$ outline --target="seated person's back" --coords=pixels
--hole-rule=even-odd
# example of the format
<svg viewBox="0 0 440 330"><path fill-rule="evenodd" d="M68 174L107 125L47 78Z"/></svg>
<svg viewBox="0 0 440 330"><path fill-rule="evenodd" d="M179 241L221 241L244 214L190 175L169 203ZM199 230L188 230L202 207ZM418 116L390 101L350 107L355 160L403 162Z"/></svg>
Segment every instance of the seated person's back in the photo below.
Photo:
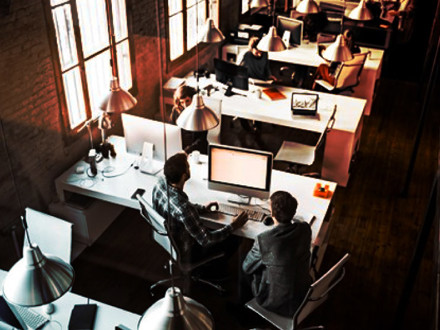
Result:
<svg viewBox="0 0 440 330"><path fill-rule="evenodd" d="M249 51L245 52L242 58L238 64L244 66L248 69L248 73L250 78L254 78L262 80L267 80L272 78L269 65L268 52L263 52L257 49L257 45L260 40L256 37L252 37L249 41Z"/></svg>
<svg viewBox="0 0 440 330"><path fill-rule="evenodd" d="M292 221L297 205L296 199L286 192L279 191L270 196L272 216L276 225L273 229L264 232L257 236L253 246L243 263L243 271L248 275L252 275L252 292L259 304L266 309L285 316L292 316L303 300L312 281L309 271L310 259L311 231L309 223L298 221Z"/></svg>

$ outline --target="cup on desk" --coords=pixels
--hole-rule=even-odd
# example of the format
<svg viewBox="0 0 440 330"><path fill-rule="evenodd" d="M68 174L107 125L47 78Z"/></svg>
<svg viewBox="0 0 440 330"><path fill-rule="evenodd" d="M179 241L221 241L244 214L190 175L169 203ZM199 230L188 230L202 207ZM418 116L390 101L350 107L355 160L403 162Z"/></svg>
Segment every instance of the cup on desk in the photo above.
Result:
<svg viewBox="0 0 440 330"><path fill-rule="evenodd" d="M260 99L262 95L262 90L260 89L254 89L256 90L252 91L251 95L255 98L258 99Z"/></svg>
<svg viewBox="0 0 440 330"><path fill-rule="evenodd" d="M196 150L195 149L192 153L191 151L190 158L190 162L194 164L199 164L200 162L200 151Z"/></svg>

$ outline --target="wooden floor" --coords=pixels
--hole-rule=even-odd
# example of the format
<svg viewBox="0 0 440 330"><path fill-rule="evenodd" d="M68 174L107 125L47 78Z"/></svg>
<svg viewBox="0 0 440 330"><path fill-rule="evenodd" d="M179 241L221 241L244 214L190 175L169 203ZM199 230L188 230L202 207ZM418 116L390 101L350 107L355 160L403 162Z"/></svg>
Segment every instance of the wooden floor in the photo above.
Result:
<svg viewBox="0 0 440 330"><path fill-rule="evenodd" d="M350 330L389 329L392 321L421 223L423 218L437 164L439 120L435 114L439 108L439 104L434 104L425 126L412 181L407 197L402 197L400 193L408 164L421 105L417 101L416 84L383 79L379 87L375 104L371 116L365 119L360 151L347 188L338 188L335 198L335 210L331 235L322 270L326 270L348 251L352 256L347 267L346 277L327 302L309 318L310 324L324 324L327 329ZM167 273L162 267L167 257L149 237L149 229L135 210L126 210L92 247L88 248L73 264L77 274L73 291L140 314L155 301L163 296L164 288L159 290L157 296L151 298L146 287L155 281L166 277ZM238 255L230 265L231 278L223 284L229 292L221 297L212 289L195 285L188 294L204 305L213 313L217 329L247 329L251 321L241 320L229 309L229 304L235 297ZM432 242L432 233L406 316L405 329L430 329L430 305L433 294L432 259ZM240 252L244 254L250 242L245 241ZM243 314L242 318L247 319L249 314Z"/></svg>

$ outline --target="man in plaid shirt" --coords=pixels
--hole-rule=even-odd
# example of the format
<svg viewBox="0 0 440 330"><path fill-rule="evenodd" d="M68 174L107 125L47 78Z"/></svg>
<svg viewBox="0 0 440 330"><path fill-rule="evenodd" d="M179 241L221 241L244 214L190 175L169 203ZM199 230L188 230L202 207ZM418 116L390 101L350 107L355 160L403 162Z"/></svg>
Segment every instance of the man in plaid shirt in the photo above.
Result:
<svg viewBox="0 0 440 330"><path fill-rule="evenodd" d="M208 212L213 208L217 208L218 204L215 201L205 206L191 203L183 190L185 183L190 177L190 167L185 153L179 153L169 158L165 163L164 169L165 178L161 177L153 190L152 202L156 211L166 219L169 219L169 225L174 239L181 250L182 258L186 258L191 261L196 261L207 256L220 252L224 252L226 256L231 256L238 246L238 240L230 235L234 230L243 226L247 221L247 215L243 212L235 217L232 223L216 230L212 230L203 225L198 214Z"/></svg>

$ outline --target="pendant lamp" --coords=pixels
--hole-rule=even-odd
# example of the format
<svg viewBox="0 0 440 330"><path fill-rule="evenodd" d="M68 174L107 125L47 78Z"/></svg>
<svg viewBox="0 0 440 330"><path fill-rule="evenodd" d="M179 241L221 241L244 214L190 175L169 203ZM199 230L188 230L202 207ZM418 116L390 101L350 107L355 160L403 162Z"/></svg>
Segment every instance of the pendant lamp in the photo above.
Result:
<svg viewBox="0 0 440 330"><path fill-rule="evenodd" d="M322 52L322 57L327 60L333 62L344 62L352 59L354 57L353 56L350 50L346 45L344 36L341 34L339 34L334 42L329 46Z"/></svg>
<svg viewBox="0 0 440 330"><path fill-rule="evenodd" d="M191 105L182 111L176 122L178 126L185 130L192 131L204 131L212 129L219 125L219 119L216 113L212 110L204 105L203 97L197 92L193 97Z"/></svg>
<svg viewBox="0 0 440 330"><path fill-rule="evenodd" d="M209 3L209 17L206 21L204 26L202 35L200 39L201 42L210 43L215 43L223 41L225 38L223 34L216 26L213 19L212 20L211 16L213 12L213 1L215 0L210 0Z"/></svg>
<svg viewBox="0 0 440 330"><path fill-rule="evenodd" d="M166 291L165 296L150 307L142 316L138 324L138 330L167 330L171 329L188 330L192 329L203 330L209 330L214 329L214 324L213 319L209 311L202 305L190 298L183 296L178 287L171 287Z"/></svg>
<svg viewBox="0 0 440 330"><path fill-rule="evenodd" d="M249 5L251 9L264 8L269 6L269 4L268 0L251 0Z"/></svg>
<svg viewBox="0 0 440 330"><path fill-rule="evenodd" d="M274 52L281 51L288 49L281 37L278 36L276 30L275 26L271 26L269 29L268 33L261 39L257 45L257 49L261 51L269 52L276 51Z"/></svg>
<svg viewBox="0 0 440 330"><path fill-rule="evenodd" d="M374 17L373 15L366 5L366 4L365 0L361 0L357 6L347 15L347 17L353 20L362 21L368 21L373 19Z"/></svg>
<svg viewBox="0 0 440 330"><path fill-rule="evenodd" d="M318 13L320 10L319 5L313 0L302 0L297 6L295 9L297 12L305 14L311 14Z"/></svg>

